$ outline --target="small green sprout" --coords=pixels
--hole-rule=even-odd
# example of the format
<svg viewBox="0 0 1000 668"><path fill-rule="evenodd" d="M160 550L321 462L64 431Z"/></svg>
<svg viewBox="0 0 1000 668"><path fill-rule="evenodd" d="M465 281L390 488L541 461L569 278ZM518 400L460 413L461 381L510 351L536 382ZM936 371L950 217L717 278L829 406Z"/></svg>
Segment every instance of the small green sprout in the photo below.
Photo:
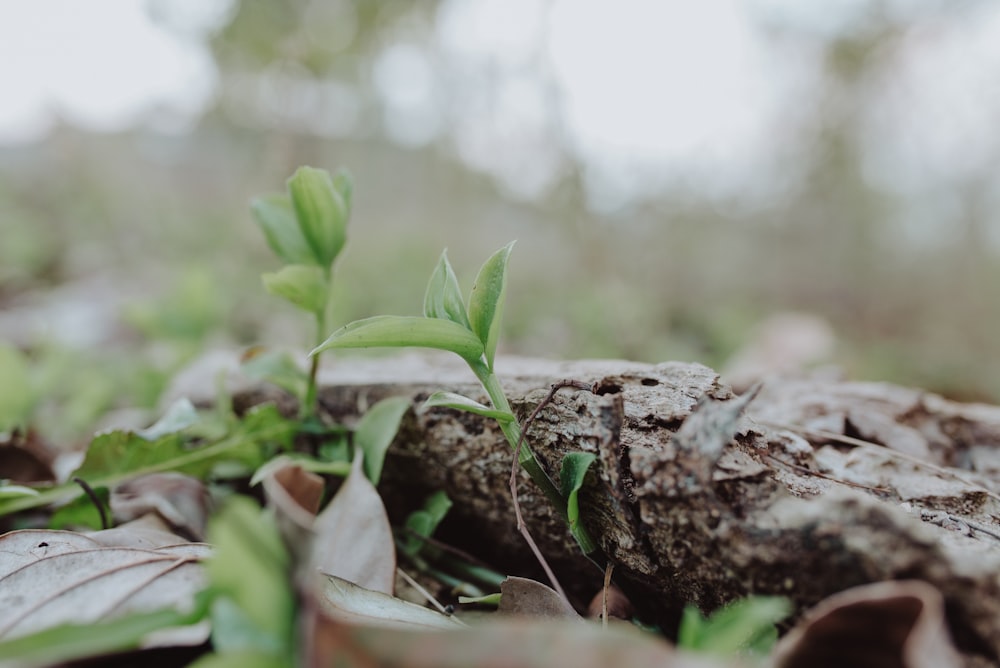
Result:
<svg viewBox="0 0 1000 668"><path fill-rule="evenodd" d="M278 271L262 275L262 280L267 291L281 297L314 316L316 324L316 343L320 342L325 334L333 276L332 267L346 240L346 230L352 203L352 186L349 174L342 170L333 176L324 170L301 166L287 182L287 193L267 195L254 200L250 208L272 251L287 264ZM314 415L317 396L316 376L319 364L319 356L313 356L301 408L302 417Z"/></svg>
<svg viewBox="0 0 1000 668"><path fill-rule="evenodd" d="M444 251L432 274L424 297L424 317L404 316L378 316L351 323L335 331L310 353L315 357L323 351L336 348L398 347L425 347L453 352L465 360L484 388L493 406L488 406L454 393L438 392L430 397L424 406L443 406L466 411L495 419L512 449L519 448L518 461L553 505L573 528L573 533L585 554L596 551L596 544L581 524L569 520L570 507L576 514L575 490L571 490L574 499L571 505L540 465L531 449L523 442L522 431L493 369L506 293L508 263L513 241L496 252L482 265L466 305L454 272Z"/></svg>

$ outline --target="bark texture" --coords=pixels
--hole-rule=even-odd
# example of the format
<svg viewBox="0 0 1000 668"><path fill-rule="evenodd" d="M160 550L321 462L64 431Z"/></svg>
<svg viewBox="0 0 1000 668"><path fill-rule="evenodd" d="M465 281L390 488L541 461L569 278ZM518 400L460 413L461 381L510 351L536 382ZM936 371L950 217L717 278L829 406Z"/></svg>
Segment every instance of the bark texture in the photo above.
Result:
<svg viewBox="0 0 1000 668"><path fill-rule="evenodd" d="M636 604L665 624L672 624L686 602L708 610L750 593L789 596L799 612L828 596L854 585L892 579L919 579L933 584L945 597L949 626L958 646L977 662L995 663L1000 653L1000 407L954 403L924 392L884 384L789 380L769 382L742 412L739 400L713 370L696 364L670 363L651 365L617 361L554 362L511 358L498 360L497 367L515 411L523 418L544 398L553 382L570 379L594 384L596 393L563 389L528 429L529 442L546 471L556 480L563 454L580 449L598 455L581 493L583 520L616 567L615 578ZM402 515L430 491L444 489L455 503L444 538L497 563L532 571L530 554L515 529L507 483L512 455L496 424L473 415L419 406L430 393L443 388L486 401L473 376L448 357L410 355L369 361L338 361L330 367L321 396L323 411L349 426L373 402L390 395L407 395L414 403L387 458L382 485L391 510ZM603 574L578 552L562 521L524 475L520 498L527 525L568 589L582 602L600 589ZM259 388L241 396L244 404L263 400Z"/></svg>

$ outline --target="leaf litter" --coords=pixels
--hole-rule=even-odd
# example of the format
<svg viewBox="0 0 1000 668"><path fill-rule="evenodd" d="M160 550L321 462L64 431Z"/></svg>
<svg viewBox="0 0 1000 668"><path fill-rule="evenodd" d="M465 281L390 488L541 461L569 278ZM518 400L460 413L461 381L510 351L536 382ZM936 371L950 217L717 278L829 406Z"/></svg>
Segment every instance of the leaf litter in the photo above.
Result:
<svg viewBox="0 0 1000 668"><path fill-rule="evenodd" d="M209 533L217 547L183 541L172 533L158 502L147 503L149 512L130 524L91 534L49 530L16 530L0 537L0 660L10 656L16 642L57 632L77 643L43 651L39 664L80 655L86 645L94 652L139 645L155 627L197 621L196 609L208 581L236 598L228 603L217 598L212 611L214 653L199 662L200 667L241 665L252 656L258 665L286 665L294 653L308 666L344 661L349 665L446 666L566 666L651 665L666 668L747 666L743 659L706 657L677 650L660 638L619 624L604 631L582 619L553 588L522 578L509 578L501 585L500 615L467 629L459 619L392 597L396 569L393 533L360 449L348 476L327 508L316 516L324 486L321 478L290 461L273 462L260 476L276 522L273 530L262 529L260 511L245 503L213 520L217 530ZM959 665L945 627L941 595L925 583L887 583L845 592L822 603L788 634L763 664L780 668L810 668L853 664L861 653L904 668ZM157 634L157 642L172 645L203 642L208 631L204 624L181 629L187 636ZM80 629L108 629L97 646ZM282 525L288 556L275 527ZM298 585L298 613L290 584Z"/></svg>

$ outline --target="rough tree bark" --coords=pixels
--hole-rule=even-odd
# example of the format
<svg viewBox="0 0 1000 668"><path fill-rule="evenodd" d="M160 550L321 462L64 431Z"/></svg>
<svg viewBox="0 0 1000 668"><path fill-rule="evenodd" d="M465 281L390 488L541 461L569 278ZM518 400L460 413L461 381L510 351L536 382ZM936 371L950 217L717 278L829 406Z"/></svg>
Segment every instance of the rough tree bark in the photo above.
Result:
<svg viewBox="0 0 1000 668"><path fill-rule="evenodd" d="M568 378L594 384L597 393L563 390L527 431L533 450L554 479L564 453L580 449L598 455L581 495L583 520L616 566L615 577L637 605L665 625L671 625L686 602L709 610L749 593L789 596L799 612L829 595L858 584L909 577L927 581L944 593L953 638L967 656L994 663L1000 652L1000 408L953 403L924 392L882 384L781 380L766 385L740 418L732 392L713 370L696 364L671 363L652 365L615 361L557 362L500 358L496 364L515 411L523 418L540 402L554 382ZM419 408L430 393L441 388L487 400L471 375L448 357L409 355L394 358L331 363L321 395L322 411L349 425L371 404L387 395L406 395L414 402L385 464L382 487L397 518L432 490L444 489L455 503L444 538L508 568L532 569L528 550L516 532L507 484L512 455L498 428L488 420L451 410ZM528 526L572 595L582 600L599 591L602 573L580 554L563 523L523 475L520 498ZM709 441L725 429L728 416L738 417L714 453ZM260 389L242 394L242 405L262 401Z"/></svg>

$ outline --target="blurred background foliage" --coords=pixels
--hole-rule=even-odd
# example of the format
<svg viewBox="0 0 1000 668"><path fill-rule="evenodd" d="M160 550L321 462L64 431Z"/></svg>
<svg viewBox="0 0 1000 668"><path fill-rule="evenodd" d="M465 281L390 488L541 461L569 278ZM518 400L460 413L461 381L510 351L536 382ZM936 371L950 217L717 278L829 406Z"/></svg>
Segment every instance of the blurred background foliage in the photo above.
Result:
<svg viewBox="0 0 1000 668"><path fill-rule="evenodd" d="M276 268L247 210L251 196L279 189L296 166L349 167L355 176L355 209L345 253L338 262L336 323L379 313L417 313L428 274L445 246L465 289L482 259L516 237L502 351L551 357L619 357L651 362L682 358L722 368L771 314L800 311L829 323L837 344L818 361L837 363L848 377L918 385L956 398L1000 401L1000 263L1000 133L1000 8L988 1L866 0L825 4L776 0L684 2L569 0L443 0L412 3L365 0L154 0L141 5L152 30L193 53L196 74L181 96L151 99L110 121L52 99L25 113L21 132L0 132L0 338L26 355L33 371L26 390L34 419L58 434L77 434L107 410L152 406L172 374L204 349L265 343L307 347L312 333L288 306L262 292L258 273ZM79 46L81 55L97 48L114 27L104 18ZM31 36L40 27L6 7L8 29ZM87 86L99 91L102 70L80 72ZM138 56L121 47L108 62L121 63ZM64 2L61 12L95 11ZM4 60L19 62L8 40ZM71 49L56 65L71 68Z"/></svg>

